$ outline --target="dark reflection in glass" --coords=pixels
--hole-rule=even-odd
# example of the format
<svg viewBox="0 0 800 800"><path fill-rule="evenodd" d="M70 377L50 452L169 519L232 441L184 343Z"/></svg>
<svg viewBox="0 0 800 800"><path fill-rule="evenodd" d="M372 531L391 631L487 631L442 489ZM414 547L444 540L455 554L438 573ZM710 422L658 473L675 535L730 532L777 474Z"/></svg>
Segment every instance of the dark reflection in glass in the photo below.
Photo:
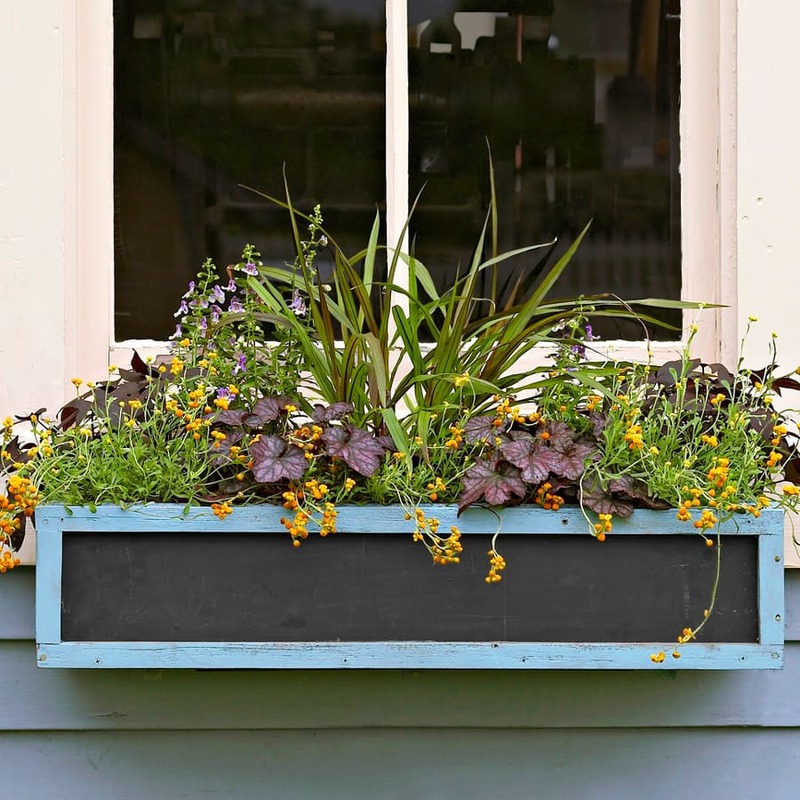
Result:
<svg viewBox="0 0 800 800"><path fill-rule="evenodd" d="M450 285L458 264L466 265L487 209L489 195L487 142L495 165L502 250L559 237L561 252L591 219L591 232L553 293L558 297L611 292L626 298L680 297L680 197L678 168L679 0L409 0L410 138L410 188L412 197L425 186L413 225L418 257L432 268L442 286ZM642 338L641 326L599 320L594 327L605 338ZM537 261L531 255L506 268L506 275L524 275ZM654 327L655 338L677 338L680 334ZM680 314L662 311L661 317L679 326Z"/></svg>
<svg viewBox="0 0 800 800"><path fill-rule="evenodd" d="M176 300L207 255L220 266L236 261L244 243L252 242L263 252L265 262L282 263L291 253L286 213L238 186L242 184L282 197L284 165L295 205L308 212L317 201L322 204L327 224L348 253L360 249L371 225L377 203L385 197L385 17L383 0L114 0L115 92L115 230L116 338L165 338L173 332Z"/></svg>

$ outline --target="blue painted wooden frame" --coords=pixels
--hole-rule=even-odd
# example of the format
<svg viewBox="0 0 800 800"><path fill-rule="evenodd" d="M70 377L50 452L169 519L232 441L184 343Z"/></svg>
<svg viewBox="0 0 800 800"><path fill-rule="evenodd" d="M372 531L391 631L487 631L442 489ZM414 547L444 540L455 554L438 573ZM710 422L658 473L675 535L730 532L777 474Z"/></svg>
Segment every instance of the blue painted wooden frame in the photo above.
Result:
<svg viewBox="0 0 800 800"><path fill-rule="evenodd" d="M783 512L767 508L758 519L746 515L726 523L721 530L723 534L758 536L759 545L758 599L760 643L691 643L683 648L681 658L654 665L649 655L662 649L669 653L675 648L672 642L623 643L461 642L207 642L65 642L61 640L62 539L73 531L117 532L122 531L263 531L265 535L286 534L280 520L283 509L267 506L237 508L222 522L207 508L152 504L123 510L114 506L101 507L96 513L82 507L43 506L37 510L37 560L36 597L37 662L41 667L88 668L291 668L572 669L780 669L783 664ZM529 534L587 535L587 522L578 508L563 508L557 513L521 507L502 510L503 535L514 535L514 529ZM338 526L340 530L410 535L409 525L400 506L339 507ZM674 511L637 510L629 520L614 520L614 534L688 535L686 525L676 522ZM423 509L439 518L444 528L457 523L464 535L496 532L499 516L485 509L470 509L457 519L455 507L437 506ZM380 516L380 532L376 532L376 514Z"/></svg>

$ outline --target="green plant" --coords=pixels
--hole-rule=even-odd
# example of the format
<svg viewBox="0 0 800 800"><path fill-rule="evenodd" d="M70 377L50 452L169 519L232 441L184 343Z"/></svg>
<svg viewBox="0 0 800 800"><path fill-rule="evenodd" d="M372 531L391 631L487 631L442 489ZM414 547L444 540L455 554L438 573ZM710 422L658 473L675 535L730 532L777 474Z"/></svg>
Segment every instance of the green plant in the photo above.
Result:
<svg viewBox="0 0 800 800"><path fill-rule="evenodd" d="M664 364L611 362L594 351L593 318L618 315L653 323L646 309L658 304L690 308L694 304L646 299L628 303L610 296L552 299L549 293L587 231L552 265L549 244L498 254L494 205L478 238L471 263L449 289L438 291L427 268L411 254L388 250L386 274L379 278L380 219L376 216L365 248L348 257L324 227L319 206L307 216L295 209L288 194L285 202L294 254L287 266L265 265L251 244L223 278L208 260L181 300L171 355L152 363L134 355L131 365L96 383L73 382L81 392L49 420L40 411L4 423L1 467L10 474L8 493L0 501L1 570L13 565L25 518L39 501L88 506L153 502L208 503L222 519L240 503L274 503L286 508L284 523L295 547L315 528L324 536L336 531L337 506L346 503L402 503L414 539L425 545L436 563L458 563L462 546L458 527L440 532L438 519L420 506L441 503L498 507L525 503L557 510L565 502L582 507L589 532L602 542L613 529L614 519L630 515L636 507L671 508L711 546L718 522L774 504L797 507L800 464L793 413L773 411L774 394L800 386L791 375L778 376L774 340L769 366L760 371L703 364L690 356L694 328L681 359ZM537 258L527 281L511 285L502 279L501 266L512 258ZM495 541L489 554L488 583L500 581L505 564ZM523 370L520 359L536 348L551 354L543 366ZM332 264L332 278L324 280L316 265L323 254ZM27 439L14 433L17 423L28 425ZM489 295L478 289L489 274Z"/></svg>

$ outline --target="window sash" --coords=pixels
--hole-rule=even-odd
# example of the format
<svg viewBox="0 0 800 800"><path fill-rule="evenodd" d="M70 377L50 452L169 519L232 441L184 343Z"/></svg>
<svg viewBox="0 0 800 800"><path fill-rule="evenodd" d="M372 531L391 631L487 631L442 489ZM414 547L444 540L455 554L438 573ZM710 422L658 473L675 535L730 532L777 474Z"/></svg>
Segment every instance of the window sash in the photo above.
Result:
<svg viewBox="0 0 800 800"><path fill-rule="evenodd" d="M163 352L166 343L148 340L118 342L113 339L113 3L79 3L73 0L67 11L65 79L75 114L67 113L67 209L70 220L66 244L67 271L76 277L67 331L77 344L73 374L96 374L110 364L125 364L133 346L145 353ZM681 26L681 108L682 298L730 305L735 299L735 72L731 67L736 57L735 44L736 6L716 0L704 3L683 3ZM387 236L390 246L398 241L408 210L408 29L406 0L387 0L386 137ZM725 324L719 310L707 309L702 313L696 351L705 359L735 360L735 314L727 314ZM606 350L622 358L643 356L644 342L607 342ZM681 347L680 341L651 344L656 358L669 357ZM685 326L695 315L685 314Z"/></svg>

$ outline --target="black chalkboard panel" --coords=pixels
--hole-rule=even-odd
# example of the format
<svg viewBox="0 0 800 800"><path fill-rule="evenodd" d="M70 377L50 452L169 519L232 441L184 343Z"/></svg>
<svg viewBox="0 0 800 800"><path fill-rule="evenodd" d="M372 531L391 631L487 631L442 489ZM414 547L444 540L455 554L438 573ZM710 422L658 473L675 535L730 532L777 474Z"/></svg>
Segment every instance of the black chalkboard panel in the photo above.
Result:
<svg viewBox="0 0 800 800"><path fill-rule="evenodd" d="M313 537L295 550L285 536L256 533L109 533L65 532L63 550L62 641L271 642L326 641L382 641L637 642L674 641L684 626L696 626L709 602L717 556L697 535L614 535L601 545L588 535L503 535L497 544L508 564L502 583L485 584L490 535L465 535L461 565L434 566L423 547L400 535L341 533L327 539ZM715 613L699 639L708 642L758 642L757 538L749 536L724 537L721 577Z"/></svg>

